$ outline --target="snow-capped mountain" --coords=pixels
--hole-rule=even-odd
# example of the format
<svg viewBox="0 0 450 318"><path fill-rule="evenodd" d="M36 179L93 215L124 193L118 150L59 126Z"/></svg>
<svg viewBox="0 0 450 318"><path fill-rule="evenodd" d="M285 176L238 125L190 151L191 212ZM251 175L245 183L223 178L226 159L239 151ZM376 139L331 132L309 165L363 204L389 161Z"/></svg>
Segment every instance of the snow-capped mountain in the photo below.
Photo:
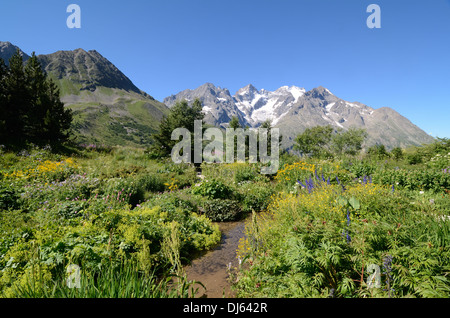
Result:
<svg viewBox="0 0 450 318"><path fill-rule="evenodd" d="M197 98L199 98L203 106L203 111L205 114L205 123L215 126L227 127L227 125L233 116L238 118L241 125L244 126L248 124L244 117L243 113L238 109L233 98L228 90L217 87L210 83L207 83L194 90L187 89L175 95L173 95L164 99L164 103L169 107L173 106L178 100L185 100L192 103Z"/></svg>
<svg viewBox="0 0 450 318"><path fill-rule="evenodd" d="M392 109L386 107L375 109L358 102L351 102L338 98L326 88L320 86L309 91L296 86L283 86L274 91L270 91L263 89L259 90L250 84L240 89L232 97L228 90L207 83L194 90L186 90L164 99L164 103L170 108L178 100L186 99L189 103L198 97L202 103L205 116L205 122L211 125L226 128L232 117L236 116L242 126L257 127L268 119L274 127L279 127L286 147L290 147L296 136L307 128L319 125L330 125L338 129L347 129L351 127L366 129L369 135L367 145L379 143L389 148L400 146L419 145L432 142L433 138Z"/></svg>
<svg viewBox="0 0 450 318"><path fill-rule="evenodd" d="M290 87L286 86L281 87L273 92L262 89L259 92L254 86L250 84L238 91L234 96L235 103L239 110L243 113L246 120L251 126L257 125L267 120L271 121L272 125L276 125L281 118L286 115L289 110L298 100L306 92L304 88L300 88L295 86Z"/></svg>
<svg viewBox="0 0 450 318"><path fill-rule="evenodd" d="M254 86L250 84L240 89L233 97L226 88L217 87L210 83L207 83L193 90L188 89L164 99L164 103L170 108L176 101L184 99L190 102L199 98L203 105L203 110L206 116L205 121L210 125L226 127L233 116L238 118L242 126L258 127L263 121L270 120L273 126L281 119L298 100L306 92L304 88L283 86L275 91L257 90Z"/></svg>

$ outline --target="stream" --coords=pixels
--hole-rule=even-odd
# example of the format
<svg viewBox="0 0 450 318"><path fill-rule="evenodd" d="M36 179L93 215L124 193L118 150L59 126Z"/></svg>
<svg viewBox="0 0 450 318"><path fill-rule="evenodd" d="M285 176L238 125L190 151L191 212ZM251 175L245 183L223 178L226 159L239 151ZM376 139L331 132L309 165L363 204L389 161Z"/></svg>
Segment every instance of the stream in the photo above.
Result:
<svg viewBox="0 0 450 318"><path fill-rule="evenodd" d="M205 286L206 290L200 285L198 297L217 298L233 298L234 294L228 281L227 267L231 262L231 268L238 267L238 261L236 257L236 251L238 247L240 238L244 237L246 220L245 219L237 222L230 222L218 223L222 236L220 244L215 248L209 251L199 258L193 260L191 264L185 267L185 270L188 280L193 280L201 282Z"/></svg>

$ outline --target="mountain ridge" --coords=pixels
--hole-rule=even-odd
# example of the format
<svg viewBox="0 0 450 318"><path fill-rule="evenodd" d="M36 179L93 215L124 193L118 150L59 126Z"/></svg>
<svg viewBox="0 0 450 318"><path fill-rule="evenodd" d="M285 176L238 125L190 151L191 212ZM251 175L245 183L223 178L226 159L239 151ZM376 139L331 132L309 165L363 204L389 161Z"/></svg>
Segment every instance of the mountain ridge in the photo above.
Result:
<svg viewBox="0 0 450 318"><path fill-rule="evenodd" d="M74 124L79 140L92 143L119 144L137 146L149 146L151 134L158 130L160 120L178 100L185 99L191 103L196 97L202 101L206 124L226 128L232 117L237 117L242 127L258 127L268 119L274 127L278 127L284 138L284 147L291 147L296 136L307 128L319 125L331 125L336 129L365 128L369 134L367 145L382 143L388 148L425 144L433 141L433 138L393 109L386 107L375 109L359 102L348 102L336 96L325 87L319 86L309 90L294 85L281 87L273 91L258 89L250 83L232 95L227 88L216 87L213 83L206 83L194 89L187 89L167 97L161 103L134 85L132 81L112 63L95 50L87 51L81 48L72 51L62 50L49 54L36 56L49 77L55 81L60 88L61 98L65 105L74 111ZM30 56L9 42L0 42L0 57L7 60L19 49L25 61Z"/></svg>
<svg viewBox="0 0 450 318"><path fill-rule="evenodd" d="M288 148L292 147L295 137L307 128L319 125L330 125L337 129L362 128L366 129L369 135L366 145L383 144L388 148L403 147L431 143L434 139L399 113L388 107L384 107L376 109L359 102L348 102L336 96L327 88L319 86L309 90L296 86L283 86L273 91L263 89L259 90L251 83L241 88L232 96L227 89L216 87L210 83L206 84L210 92L206 99L202 88L205 84L193 90L189 89L173 95L164 99L164 103L170 108L177 100L185 99L190 102L197 97L202 101L206 124L227 128L229 122L233 116L237 116L242 126L257 127L267 120L271 122L272 126L280 128L280 132L284 137L284 146ZM224 94L228 96L225 102L221 96Z"/></svg>

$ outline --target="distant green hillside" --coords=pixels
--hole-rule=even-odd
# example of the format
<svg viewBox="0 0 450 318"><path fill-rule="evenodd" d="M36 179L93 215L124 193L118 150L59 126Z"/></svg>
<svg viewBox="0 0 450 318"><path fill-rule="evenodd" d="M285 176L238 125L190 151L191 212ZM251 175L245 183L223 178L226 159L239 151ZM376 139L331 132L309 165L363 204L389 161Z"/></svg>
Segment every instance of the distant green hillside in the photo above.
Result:
<svg viewBox="0 0 450 318"><path fill-rule="evenodd" d="M159 123L163 116L168 113L168 109L165 105L139 89L119 70L115 66L96 51L87 51L79 49L72 51L60 51L47 55L39 55L38 57L43 67L50 77L55 80L60 89L62 101L75 112L73 124L77 142L84 143L92 143L110 145L145 146L150 145L150 137L158 128Z"/></svg>

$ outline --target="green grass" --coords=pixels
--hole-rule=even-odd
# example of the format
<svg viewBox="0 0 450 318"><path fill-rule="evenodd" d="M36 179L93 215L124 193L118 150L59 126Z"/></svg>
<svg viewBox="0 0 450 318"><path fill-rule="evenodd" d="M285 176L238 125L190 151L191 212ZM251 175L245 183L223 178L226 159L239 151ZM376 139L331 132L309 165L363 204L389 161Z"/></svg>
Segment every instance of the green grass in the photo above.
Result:
<svg viewBox="0 0 450 318"><path fill-rule="evenodd" d="M80 272L79 276L76 275L72 276L60 277L49 282L45 282L38 267L36 267L34 273L26 278L25 283L13 289L11 296L15 298L184 298L195 297L200 289L205 287L200 283L193 281L188 281L186 277L168 276L161 279L153 273L144 273L140 271L137 265L132 262L107 267L101 270L84 273Z"/></svg>

